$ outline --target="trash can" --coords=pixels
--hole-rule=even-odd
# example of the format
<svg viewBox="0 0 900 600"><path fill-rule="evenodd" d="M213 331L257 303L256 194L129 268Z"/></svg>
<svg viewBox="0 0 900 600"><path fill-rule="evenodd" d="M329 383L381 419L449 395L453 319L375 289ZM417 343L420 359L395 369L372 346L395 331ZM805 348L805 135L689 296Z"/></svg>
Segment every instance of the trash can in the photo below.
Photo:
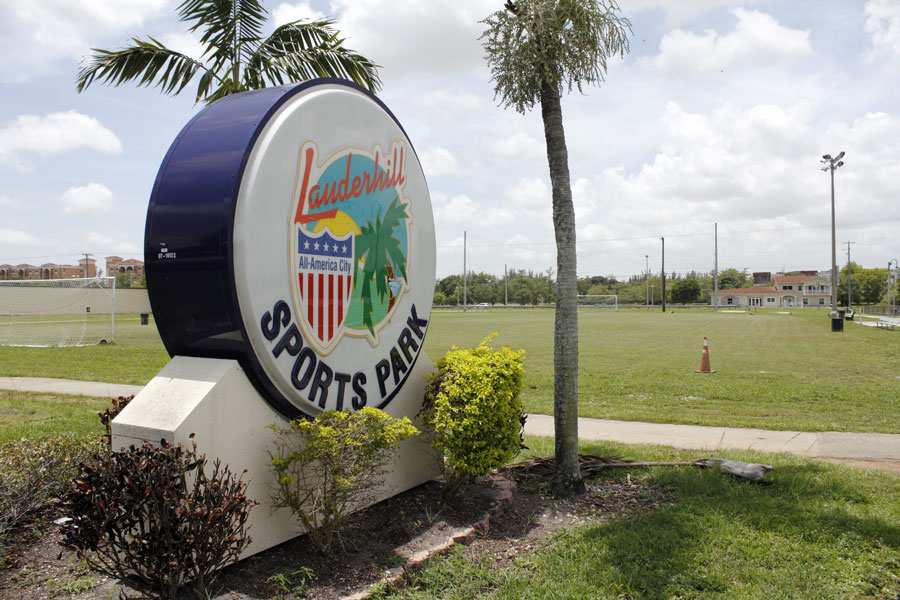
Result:
<svg viewBox="0 0 900 600"><path fill-rule="evenodd" d="M140 316L140 324L143 325L148 325L149 323L149 314L147 313L141 313Z"/></svg>
<svg viewBox="0 0 900 600"><path fill-rule="evenodd" d="M838 314L832 317L831 328L831 332L842 332L844 323L844 311L838 311Z"/></svg>

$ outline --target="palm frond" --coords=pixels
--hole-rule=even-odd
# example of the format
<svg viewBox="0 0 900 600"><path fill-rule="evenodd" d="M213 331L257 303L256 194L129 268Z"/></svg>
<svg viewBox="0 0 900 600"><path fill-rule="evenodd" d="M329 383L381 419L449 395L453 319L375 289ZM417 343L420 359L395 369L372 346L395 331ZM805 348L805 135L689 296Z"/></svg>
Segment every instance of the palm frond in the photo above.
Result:
<svg viewBox="0 0 900 600"><path fill-rule="evenodd" d="M77 78L77 92L83 91L96 79L117 86L127 82L135 82L140 86L157 85L163 92L176 94L183 90L198 71L204 71L208 77L215 77L201 62L166 47L150 36L150 42L132 38L133 45L114 51L92 49L94 53L88 63L80 69Z"/></svg>
<svg viewBox="0 0 900 600"><path fill-rule="evenodd" d="M373 92L380 90L381 82L377 70L379 66L367 58L343 46L344 39L339 38L331 20L323 19L310 22L295 21L281 26L262 42L247 65L245 75L247 88L259 87L267 82L278 85L321 77L333 77L351 80Z"/></svg>
<svg viewBox="0 0 900 600"><path fill-rule="evenodd" d="M266 20L266 11L257 0L185 0L178 8L181 21L195 22L188 31L195 32L202 29L201 43L206 49L204 56L212 63L211 70L218 72L221 68L248 62L262 38L262 27Z"/></svg>

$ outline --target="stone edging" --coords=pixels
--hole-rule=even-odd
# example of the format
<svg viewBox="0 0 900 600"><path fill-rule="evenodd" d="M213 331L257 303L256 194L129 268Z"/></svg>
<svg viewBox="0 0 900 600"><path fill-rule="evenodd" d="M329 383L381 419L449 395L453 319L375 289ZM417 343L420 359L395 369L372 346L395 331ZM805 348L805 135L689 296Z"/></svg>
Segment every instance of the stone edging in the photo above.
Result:
<svg viewBox="0 0 900 600"><path fill-rule="evenodd" d="M402 566L389 569L377 584L369 585L364 589L342 598L341 600L365 600L378 584L396 586L402 586L408 575L422 567L428 558L449 548L454 544L471 542L476 536L483 536L489 532L492 520L502 515L508 507L512 505L517 493L517 486L514 481L495 473L487 478L491 485L487 492L492 502L486 514L473 525L465 527L452 527L443 521L437 522L421 535L396 549L396 553L403 557L405 562Z"/></svg>

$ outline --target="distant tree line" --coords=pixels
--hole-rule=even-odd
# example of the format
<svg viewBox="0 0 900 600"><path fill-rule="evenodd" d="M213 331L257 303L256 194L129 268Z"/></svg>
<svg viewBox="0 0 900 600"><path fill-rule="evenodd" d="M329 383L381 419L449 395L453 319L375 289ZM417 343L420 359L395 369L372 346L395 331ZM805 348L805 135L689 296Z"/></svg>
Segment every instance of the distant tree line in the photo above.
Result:
<svg viewBox="0 0 900 600"><path fill-rule="evenodd" d="M529 305L551 304L555 301L556 285L551 268L540 272L513 269L508 272L508 279L483 272L469 272L465 286L465 297L469 305L484 303L494 304ZM582 277L577 280L578 295L617 295L619 304L661 305L661 276L657 275L635 275L621 281L612 275ZM666 302L676 304L711 304L713 285L713 274L692 271L685 273L667 273L666 278ZM851 262L850 267L851 300L853 304L876 304L885 301L888 288L888 273L886 268L865 269ZM462 275L450 275L435 282L434 305L462 306L464 293L464 284ZM752 278L746 269L727 268L719 272L719 290L747 288L753 285ZM839 273L838 302L843 306L847 300L847 266ZM900 280L896 291L900 295ZM772 285L771 280L763 285Z"/></svg>

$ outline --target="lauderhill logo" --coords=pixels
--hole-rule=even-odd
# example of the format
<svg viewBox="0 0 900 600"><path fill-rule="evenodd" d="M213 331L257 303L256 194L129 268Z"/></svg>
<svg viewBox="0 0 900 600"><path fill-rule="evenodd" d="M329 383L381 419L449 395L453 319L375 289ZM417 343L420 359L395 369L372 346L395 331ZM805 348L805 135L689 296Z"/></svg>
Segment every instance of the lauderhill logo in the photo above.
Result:
<svg viewBox="0 0 900 600"><path fill-rule="evenodd" d="M408 144L405 140L364 148L346 146L322 159L317 144L308 140L301 145L293 200L287 223L291 300L278 300L259 319L260 332L271 346L261 356L274 358L274 365L284 379L306 401L297 406L356 410L368 405L384 407L404 385L422 348L430 303L420 317L415 298L430 300L432 277L418 278L408 275L419 266L410 264L414 198L406 197Z"/></svg>
<svg viewBox="0 0 900 600"><path fill-rule="evenodd" d="M402 394L419 361L430 317L435 273L434 223L427 183L413 147L396 118L377 98L347 81L325 80L234 95L208 107L185 127L160 168L147 219L148 276L154 281L150 292L161 335L170 354L237 359L254 384L275 409L290 418L332 410L357 410L365 406L384 408L400 395L397 411L407 411L421 399ZM158 260L159 246L178 253L177 260ZM223 295L222 280L229 283Z"/></svg>
<svg viewBox="0 0 900 600"><path fill-rule="evenodd" d="M301 147L296 190L290 218L290 249L293 296L295 312L307 339L321 355L328 355L340 342L343 336L366 337L372 346L378 346L380 329L388 322L402 295L408 291L407 267L409 247L410 202L404 198L406 144L396 140L386 151L376 145L373 149L343 148L321 161L316 143L307 141Z"/></svg>

